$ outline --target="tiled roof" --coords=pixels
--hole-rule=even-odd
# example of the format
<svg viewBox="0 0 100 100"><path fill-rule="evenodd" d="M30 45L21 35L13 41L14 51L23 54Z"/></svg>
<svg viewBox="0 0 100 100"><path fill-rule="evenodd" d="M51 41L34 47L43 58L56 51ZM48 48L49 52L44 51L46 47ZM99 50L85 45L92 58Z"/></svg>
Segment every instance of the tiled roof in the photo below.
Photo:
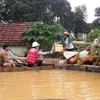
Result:
<svg viewBox="0 0 100 100"><path fill-rule="evenodd" d="M0 44L5 43L16 43L14 44L18 43L22 43L23 41L21 35L26 29L30 27L30 23L28 22L25 22L21 23L14 23L4 24L0 24Z"/></svg>

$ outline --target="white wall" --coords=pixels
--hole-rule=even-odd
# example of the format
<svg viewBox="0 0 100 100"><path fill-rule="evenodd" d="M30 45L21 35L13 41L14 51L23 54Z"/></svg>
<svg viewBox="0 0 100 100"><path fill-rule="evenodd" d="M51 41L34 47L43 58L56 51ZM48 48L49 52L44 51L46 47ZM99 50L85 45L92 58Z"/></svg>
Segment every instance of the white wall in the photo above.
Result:
<svg viewBox="0 0 100 100"><path fill-rule="evenodd" d="M87 39L87 34L82 34L82 37L85 42Z"/></svg>

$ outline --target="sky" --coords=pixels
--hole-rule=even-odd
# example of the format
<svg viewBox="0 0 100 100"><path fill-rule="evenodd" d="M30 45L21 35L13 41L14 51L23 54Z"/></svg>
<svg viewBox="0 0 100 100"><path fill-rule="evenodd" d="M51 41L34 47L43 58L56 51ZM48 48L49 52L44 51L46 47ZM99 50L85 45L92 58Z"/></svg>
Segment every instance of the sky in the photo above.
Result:
<svg viewBox="0 0 100 100"><path fill-rule="evenodd" d="M84 4L87 8L87 22L90 23L97 17L94 16L95 12L94 13L95 8L100 7L100 0L67 0L70 4L72 8L73 11L75 7L78 6L83 5Z"/></svg>

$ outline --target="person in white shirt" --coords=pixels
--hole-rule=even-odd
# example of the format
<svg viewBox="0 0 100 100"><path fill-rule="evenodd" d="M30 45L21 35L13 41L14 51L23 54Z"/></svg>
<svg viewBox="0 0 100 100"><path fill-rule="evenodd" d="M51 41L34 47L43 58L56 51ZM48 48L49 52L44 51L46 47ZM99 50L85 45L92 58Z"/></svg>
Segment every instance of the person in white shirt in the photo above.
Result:
<svg viewBox="0 0 100 100"><path fill-rule="evenodd" d="M63 38L61 39L62 40L56 43L61 43L65 45L65 49L68 51L73 51L74 47L72 43L72 39L70 35L70 33L66 32L63 33Z"/></svg>

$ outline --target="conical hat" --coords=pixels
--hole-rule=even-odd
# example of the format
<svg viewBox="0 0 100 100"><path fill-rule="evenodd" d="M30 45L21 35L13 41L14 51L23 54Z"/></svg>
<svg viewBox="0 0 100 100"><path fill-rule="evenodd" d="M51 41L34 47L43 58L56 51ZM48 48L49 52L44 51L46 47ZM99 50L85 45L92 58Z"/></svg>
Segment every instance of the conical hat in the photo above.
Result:
<svg viewBox="0 0 100 100"><path fill-rule="evenodd" d="M76 55L77 54L79 53L75 51L64 51L63 54L66 59L68 59Z"/></svg>
<svg viewBox="0 0 100 100"><path fill-rule="evenodd" d="M69 36L69 33L65 31L63 34L68 34Z"/></svg>

